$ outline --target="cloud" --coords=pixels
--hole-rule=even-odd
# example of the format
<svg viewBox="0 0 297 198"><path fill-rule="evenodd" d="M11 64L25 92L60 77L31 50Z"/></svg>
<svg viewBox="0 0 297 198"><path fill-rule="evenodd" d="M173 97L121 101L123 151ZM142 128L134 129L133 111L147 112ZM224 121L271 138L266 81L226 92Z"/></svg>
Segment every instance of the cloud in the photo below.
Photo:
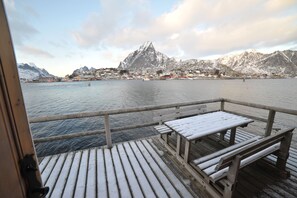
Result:
<svg viewBox="0 0 297 198"><path fill-rule="evenodd" d="M54 56L48 52L41 49L29 46L21 46L19 49L22 53L27 54L33 56L41 56L47 58L54 58Z"/></svg>
<svg viewBox="0 0 297 198"><path fill-rule="evenodd" d="M5 6L11 33L14 44L20 46L24 44L28 39L33 38L31 37L35 35L40 32L39 31L26 21L26 17L21 16L21 15L16 9L14 0L5 0L4 2ZM31 9L32 14L33 13L33 9Z"/></svg>
<svg viewBox="0 0 297 198"><path fill-rule="evenodd" d="M136 27L134 26L140 27L145 24L149 23L151 14L150 16L146 7L146 2L141 0L124 0L120 3L116 0L101 0L101 9L96 13L91 13L83 23L82 23L80 28L72 33L73 37L77 44L81 47L90 47L95 46L102 45L111 38L115 34L120 31L124 31L127 26Z"/></svg>
<svg viewBox="0 0 297 198"><path fill-rule="evenodd" d="M115 3L114 0L109 3L105 0L102 8L103 12L91 15L82 25L79 31L74 32L75 39L80 46L112 46L125 49L131 48L139 45L148 40L153 41L160 51L176 56L183 56L180 58L198 58L201 56L207 56L228 53L232 51L254 48L266 48L293 42L297 40L297 2L294 0L273 0L269 1L257 0L245 0L241 1L219 0L210 1L198 0L189 0L179 1L168 11L158 16L152 16L153 11L149 10L149 6L140 6L131 0L125 0L118 8L118 4L114 7L111 5Z"/></svg>

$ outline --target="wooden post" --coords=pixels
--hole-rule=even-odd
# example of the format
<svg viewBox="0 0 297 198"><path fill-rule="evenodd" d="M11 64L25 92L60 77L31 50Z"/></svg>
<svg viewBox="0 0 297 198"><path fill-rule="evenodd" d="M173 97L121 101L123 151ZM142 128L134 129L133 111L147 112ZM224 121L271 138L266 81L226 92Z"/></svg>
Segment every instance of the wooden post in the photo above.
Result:
<svg viewBox="0 0 297 198"><path fill-rule="evenodd" d="M175 134L177 135L177 140L176 153L177 156L180 156L181 148L181 136L179 134Z"/></svg>
<svg viewBox="0 0 297 198"><path fill-rule="evenodd" d="M227 174L227 180L224 188L224 192L223 197L226 198L231 198L235 190L236 184L237 181L236 181L240 164L241 157L238 154L233 160L231 165Z"/></svg>
<svg viewBox="0 0 297 198"><path fill-rule="evenodd" d="M176 118L175 116L176 119L180 117L180 107L178 106L176 106Z"/></svg>
<svg viewBox="0 0 297 198"><path fill-rule="evenodd" d="M186 140L185 145L184 158L184 162L187 163L188 163L189 159L190 150L191 144L192 143L188 140Z"/></svg>
<svg viewBox="0 0 297 198"><path fill-rule="evenodd" d="M230 138L229 144L232 145L235 143L236 128L236 127L235 127L231 129Z"/></svg>
<svg viewBox="0 0 297 198"><path fill-rule="evenodd" d="M224 141L224 137L227 131L223 131L221 132L220 133L220 140L223 141Z"/></svg>
<svg viewBox="0 0 297 198"><path fill-rule="evenodd" d="M287 160L289 156L289 153L291 142L292 137L293 133L291 132L285 135L281 142L280 149L279 153L278 154L276 165L279 170L282 177L287 178L289 176L289 172L286 172L285 169Z"/></svg>
<svg viewBox="0 0 297 198"><path fill-rule="evenodd" d="M224 105L225 103L222 99L221 104L220 110L223 111L224 111Z"/></svg>
<svg viewBox="0 0 297 198"><path fill-rule="evenodd" d="M109 116L110 115L106 114L104 115L104 119L105 123L104 121L105 126L106 140L107 148L110 148L108 149L112 148L112 144L111 133L110 129Z"/></svg>
<svg viewBox="0 0 297 198"><path fill-rule="evenodd" d="M271 135L271 133L274 121L275 116L275 112L274 110L270 110L269 112L268 119L266 127L265 135L266 137Z"/></svg>

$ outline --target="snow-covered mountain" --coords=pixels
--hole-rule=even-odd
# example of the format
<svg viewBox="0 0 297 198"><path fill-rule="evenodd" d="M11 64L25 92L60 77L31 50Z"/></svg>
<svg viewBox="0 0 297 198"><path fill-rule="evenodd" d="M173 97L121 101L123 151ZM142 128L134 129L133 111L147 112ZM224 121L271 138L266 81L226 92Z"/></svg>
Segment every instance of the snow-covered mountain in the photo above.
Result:
<svg viewBox="0 0 297 198"><path fill-rule="evenodd" d="M190 70L194 69L203 72L207 72L215 70L219 70L220 72L231 76L246 75L269 75L293 77L297 75L297 51L288 50L282 51L277 51L270 54L264 54L253 50L244 52L240 54L223 56L220 58L213 60L201 60L197 59L183 60L178 61L163 54L155 49L152 42L146 42L137 50L129 54L119 65L119 69L140 70L149 68L154 70L161 69L166 70L177 69Z"/></svg>
<svg viewBox="0 0 297 198"><path fill-rule="evenodd" d="M160 52L156 51L152 43L148 41L139 47L139 49L131 53L121 62L120 63L119 68L122 69L140 69L140 70L148 68L161 69L169 68L171 66L176 64L176 60L174 58L170 58Z"/></svg>
<svg viewBox="0 0 297 198"><path fill-rule="evenodd" d="M120 64L118 68L121 69L135 70L139 70L150 69L154 71L160 70L160 69L168 71L174 69L179 69L184 71L189 70L198 70L204 73L210 73L215 70L219 70L222 74L223 73L230 75L234 75L234 71L224 65L222 65L216 61L210 60L200 60L196 59L184 60L185 61L179 60L179 61L174 58L170 58L164 54L158 51L156 51L152 43L153 42L147 42L139 47L139 49L128 55Z"/></svg>
<svg viewBox="0 0 297 198"><path fill-rule="evenodd" d="M254 51L248 52L247 51L237 55L227 56L221 57L216 61L227 66L236 71L239 71L246 74L256 74L279 75L292 76L297 76L297 52L290 50L283 51L277 51L269 54L265 54Z"/></svg>
<svg viewBox="0 0 297 198"><path fill-rule="evenodd" d="M94 73L96 69L92 67L90 69L86 66L82 67L80 67L80 68L73 71L72 76L87 75L92 74Z"/></svg>
<svg viewBox="0 0 297 198"><path fill-rule="evenodd" d="M18 66L19 78L22 80L28 81L37 80L44 77L54 77L54 75L50 74L44 69L42 69L36 66L35 64L31 63L19 63Z"/></svg>

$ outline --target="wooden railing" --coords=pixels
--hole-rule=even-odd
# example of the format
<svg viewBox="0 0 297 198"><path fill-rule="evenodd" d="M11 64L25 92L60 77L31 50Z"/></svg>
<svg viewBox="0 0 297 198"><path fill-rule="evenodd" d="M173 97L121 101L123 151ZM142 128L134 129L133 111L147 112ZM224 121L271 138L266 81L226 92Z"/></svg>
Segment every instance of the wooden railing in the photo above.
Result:
<svg viewBox="0 0 297 198"><path fill-rule="evenodd" d="M31 123L35 123L55 121L59 120L74 119L94 117L98 117L103 116L104 118L104 123L105 129L93 131L81 132L76 133L40 138L34 138L34 143L39 143L51 141L60 140L93 135L97 135L105 133L107 147L110 148L112 147L111 133L114 132L122 131L126 130L139 128L153 126L158 124L158 122L143 123L138 125L133 125L115 128L110 128L110 121L109 117L112 115L141 112L157 110L173 108L181 108L179 107L198 105L202 104L217 103L222 101L222 99L213 99L211 100L207 100L190 102L161 105L147 106L133 108L121 109L117 109L105 111L91 112L80 113L74 114L61 115L49 116L34 118L32 118L28 121Z"/></svg>
<svg viewBox="0 0 297 198"><path fill-rule="evenodd" d="M159 124L156 122L152 122L115 128L111 128L110 123L110 116L113 115L131 113L150 111L166 109L173 108L177 108L196 105L205 104L216 103L220 103L220 107L216 110L220 110L233 113L247 117L259 121L267 123L265 131L265 136L269 136L272 130L275 116L276 112L278 112L297 116L297 110L293 110L263 105L238 101L229 99L219 98L218 99L206 100L191 102L177 103L173 104L161 105L148 106L132 108L122 109L117 109L105 111L91 112L87 112L83 113L62 115L49 116L34 118L32 118L28 121L31 123L35 123L55 121L59 120L74 119L94 117L104 117L104 129L92 131L74 133L55 136L46 137L42 138L35 138L34 141L35 143L39 143L73 138L86 136L97 135L105 133L107 147L110 148L112 147L112 142L111 133L121 131L128 130L145 127L153 126ZM225 109L225 104L227 103L244 106L259 109L268 110L269 112L267 119L250 115L229 111Z"/></svg>
<svg viewBox="0 0 297 198"><path fill-rule="evenodd" d="M282 113L286 114L293 115L297 116L297 110L288 109L277 107L263 105L259 104L244 102L228 99L222 99L222 102L220 103L229 103L243 106L250 107L258 109L267 110L269 111L268 118L266 119L261 118L253 116L242 114L240 115L244 116L252 118L252 119L264 122L266 122L265 135L266 136L272 135L271 134L271 133L273 126L276 113ZM220 105L223 106L224 109L224 105Z"/></svg>

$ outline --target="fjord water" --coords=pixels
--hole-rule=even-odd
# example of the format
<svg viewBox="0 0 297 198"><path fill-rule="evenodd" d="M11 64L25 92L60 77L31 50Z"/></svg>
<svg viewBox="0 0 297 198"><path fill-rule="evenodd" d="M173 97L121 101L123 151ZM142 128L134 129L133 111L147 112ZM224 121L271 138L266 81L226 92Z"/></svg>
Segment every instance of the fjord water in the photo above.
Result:
<svg viewBox="0 0 297 198"><path fill-rule="evenodd" d="M241 80L178 80L156 81L122 81L118 80L112 81L92 81L89 87L87 82L34 83L26 83L22 84L23 93L26 107L29 118L35 117L97 111L153 105L176 103L219 98L220 97L249 102L292 109L297 109L297 79L277 79L271 80L266 79L264 80L247 80L244 82ZM31 124L32 133L35 138L63 134L86 131L102 129L104 128L102 117L57 121L43 123ZM90 137L86 137L40 144L35 145L39 156L80 149L88 148L105 144L104 136L101 137L94 136ZM142 113L111 116L111 128L119 127L131 124L140 124L146 122L151 122L152 112L142 112ZM112 136L114 142L122 141L147 136L154 134L153 130L144 128L144 129L131 130L127 133L118 133ZM277 120L289 126L297 126L296 117L292 116L288 116L280 114ZM250 108L242 111L251 114L256 114L261 117L267 117L267 111L258 111Z"/></svg>

